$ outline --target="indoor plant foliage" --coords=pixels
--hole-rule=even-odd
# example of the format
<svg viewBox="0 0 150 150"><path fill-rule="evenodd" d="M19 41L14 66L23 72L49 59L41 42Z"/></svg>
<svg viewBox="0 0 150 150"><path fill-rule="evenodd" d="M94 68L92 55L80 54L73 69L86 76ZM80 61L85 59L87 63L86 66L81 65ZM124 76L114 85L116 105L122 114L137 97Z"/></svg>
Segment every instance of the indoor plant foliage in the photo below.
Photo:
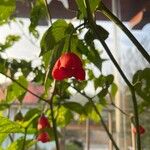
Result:
<svg viewBox="0 0 150 150"><path fill-rule="evenodd" d="M8 145L7 149L23 150L27 149L36 143L41 142L45 143L55 141L57 150L59 150L59 140L61 139L60 132L58 135L58 128L62 128L68 125L75 118L74 115L78 114L79 118L83 116L97 122L101 122L101 123L116 149L120 149L107 127L101 113L106 106L111 105L115 107L115 103L108 104L108 95L115 97L117 90L117 88L114 82L114 77L112 74L106 75L102 74L103 63L105 59L101 58L100 51L95 48L94 40L96 39L100 42L117 69L126 83L130 90L134 107L133 109L134 117L131 119L135 125L134 132L136 132L137 144L137 149L141 150L140 134L141 130L139 124L138 109L136 94L143 99L141 106L146 103L149 107L148 95L142 94L148 92L150 88L150 84L146 84L146 89L139 88L142 84L149 83L149 68L136 72L133 78L133 83L130 82L114 58L108 46L104 41L109 37L109 33L102 27L95 22L94 14L96 11L105 15L114 22L125 32L141 53L146 60L150 63L150 57L148 54L140 44L128 30L105 6L101 0L75 0L78 8L77 19L83 22L74 28L72 23L60 18L52 23L49 6L46 0L36 0L31 10L30 17L31 22L29 28L30 33L37 39L39 35L37 28L36 28L41 18L49 19L51 24L43 35L40 44L41 50L39 55L42 59L41 66L33 68L32 63L24 60L19 61L6 59L0 55L0 73L9 78L12 82L7 88L7 92L1 101L0 106L0 110L4 112L8 112L8 114L0 115L0 141L1 147L4 140L10 138L10 145ZM15 0L2 1L0 4L6 7L2 9L7 9L10 11L2 11L2 15L0 17L0 25L15 21L14 15L16 5ZM38 99L35 108L29 108L25 114L21 113L24 103L24 96L28 92ZM16 35L9 35L4 44L0 44L0 49L2 53L21 38ZM83 106L80 101L73 102L68 99L73 95L70 88L79 93L87 99L87 101ZM87 85L91 81L93 82L96 93L93 97L89 97L84 90ZM19 106L18 111L15 115L13 120L9 119L9 111L15 102ZM29 84L34 84L35 83L42 86L43 90L40 95L29 88ZM91 64L99 70L100 75L95 77L93 70L87 66ZM27 78L30 72L35 73L35 77L29 82ZM23 74L16 79L15 74L20 67ZM17 139L12 139L12 134L19 134L23 135ZM79 38L85 28L86 32L83 38ZM28 135L32 135L32 138L28 138ZM143 134L145 131L142 130ZM95 97L97 101L94 100Z"/></svg>

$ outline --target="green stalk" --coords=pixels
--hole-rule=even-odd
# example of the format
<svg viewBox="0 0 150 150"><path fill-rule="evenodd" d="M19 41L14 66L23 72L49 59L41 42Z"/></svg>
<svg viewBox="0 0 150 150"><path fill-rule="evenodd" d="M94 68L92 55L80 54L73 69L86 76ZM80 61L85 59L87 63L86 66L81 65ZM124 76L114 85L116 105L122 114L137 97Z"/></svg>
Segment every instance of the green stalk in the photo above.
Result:
<svg viewBox="0 0 150 150"><path fill-rule="evenodd" d="M51 113L52 121L54 132L55 141L56 145L56 150L59 150L59 144L57 132L57 126L56 121L54 117L54 112L53 108L52 99L50 105Z"/></svg>
<svg viewBox="0 0 150 150"><path fill-rule="evenodd" d="M137 131L137 144L138 150L141 150L141 142L139 128L139 118L138 114L137 101L135 94L134 86L133 86L127 78L126 76L113 56L107 45L103 39L101 37L98 31L97 30L95 20L94 22L93 17L91 13L90 7L89 0L85 0L87 8L87 14L89 22L90 27L96 35L99 41L100 41L106 52L117 69L124 80L128 86L131 92L132 96L132 98L134 109L135 122Z"/></svg>
<svg viewBox="0 0 150 150"><path fill-rule="evenodd" d="M126 27L113 13L101 2L100 3L99 8L100 12L101 12L108 18L116 24L128 37L133 43L137 48L139 51L148 62L150 63L150 56L146 51L144 48L133 35Z"/></svg>
<svg viewBox="0 0 150 150"><path fill-rule="evenodd" d="M47 0L44 0L47 12L48 19L50 22L52 26L52 18L50 8L49 8Z"/></svg>

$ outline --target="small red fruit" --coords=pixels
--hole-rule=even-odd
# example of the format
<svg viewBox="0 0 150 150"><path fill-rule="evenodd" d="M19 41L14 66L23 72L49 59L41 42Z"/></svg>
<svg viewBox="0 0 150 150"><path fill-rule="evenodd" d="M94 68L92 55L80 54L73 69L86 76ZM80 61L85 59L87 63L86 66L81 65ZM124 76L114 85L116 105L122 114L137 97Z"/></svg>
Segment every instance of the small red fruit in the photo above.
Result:
<svg viewBox="0 0 150 150"><path fill-rule="evenodd" d="M40 133L37 137L37 141L41 141L43 143L49 142L50 141L50 137L48 133L47 132L44 132Z"/></svg>
<svg viewBox="0 0 150 150"><path fill-rule="evenodd" d="M145 130L140 124L139 129L140 134L144 134L145 132ZM133 132L134 133L135 133L136 135L137 131L135 126L132 130Z"/></svg>
<svg viewBox="0 0 150 150"><path fill-rule="evenodd" d="M38 122L37 129L40 130L47 128L50 128L50 126L47 116L46 118L44 114L42 114L40 118L39 117Z"/></svg>

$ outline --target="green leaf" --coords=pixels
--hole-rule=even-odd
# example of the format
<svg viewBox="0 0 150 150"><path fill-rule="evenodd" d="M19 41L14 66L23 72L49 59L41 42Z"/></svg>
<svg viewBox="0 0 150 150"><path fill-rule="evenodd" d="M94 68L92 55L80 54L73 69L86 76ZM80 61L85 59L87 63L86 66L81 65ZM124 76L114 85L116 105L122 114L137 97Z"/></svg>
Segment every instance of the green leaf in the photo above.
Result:
<svg viewBox="0 0 150 150"><path fill-rule="evenodd" d="M0 116L0 121L1 119L0 124L0 133L23 133L24 132L24 128L20 126L21 125L17 123L10 120L9 119L2 116Z"/></svg>
<svg viewBox="0 0 150 150"><path fill-rule="evenodd" d="M18 98L26 92L26 90L21 87L16 83L15 82L13 83L8 87L6 99L7 102L12 102ZM28 83L24 76L22 76L16 81L18 82L23 86L27 88ZM19 100L22 101L22 99Z"/></svg>
<svg viewBox="0 0 150 150"><path fill-rule="evenodd" d="M92 70L88 70L88 74L89 80L93 80L95 78L94 74Z"/></svg>
<svg viewBox="0 0 150 150"><path fill-rule="evenodd" d="M0 58L0 63L1 61L0 66L0 72L5 73L7 69L8 65L7 67L7 63L6 60L1 58L1 55Z"/></svg>
<svg viewBox="0 0 150 150"><path fill-rule="evenodd" d="M65 42L63 49L63 51L66 51L67 50L69 46L69 42L71 42L70 46L70 50L73 52L76 52L78 42L78 38L76 33L71 36L71 41L69 41L70 39L70 34L66 37Z"/></svg>
<svg viewBox="0 0 150 150"><path fill-rule="evenodd" d="M94 79L94 86L96 90L98 87L104 87L105 86L106 78L106 77L102 75L99 77Z"/></svg>
<svg viewBox="0 0 150 150"><path fill-rule="evenodd" d="M24 137L22 137L18 139L14 142L9 145L6 150L21 150L24 142ZM36 141L32 139L27 139L25 142L25 149L23 150L27 150L36 143Z"/></svg>
<svg viewBox="0 0 150 150"><path fill-rule="evenodd" d="M0 111L4 110L9 108L11 106L9 104L0 102Z"/></svg>
<svg viewBox="0 0 150 150"><path fill-rule="evenodd" d="M81 19L85 18L87 16L86 9L85 1L83 0L76 0L76 3L78 7L79 11L78 18Z"/></svg>
<svg viewBox="0 0 150 150"><path fill-rule="evenodd" d="M70 110L75 112L79 114L82 114L83 112L84 107L80 104L75 102L66 102L62 104L65 108L70 109Z"/></svg>
<svg viewBox="0 0 150 150"><path fill-rule="evenodd" d="M144 70L140 70L135 73L133 77L133 81L134 87L137 93L143 100L148 101L150 100L150 68L145 68Z"/></svg>
<svg viewBox="0 0 150 150"><path fill-rule="evenodd" d="M93 12L97 9L99 4L99 0L90 0L91 13L92 12Z"/></svg>
<svg viewBox="0 0 150 150"><path fill-rule="evenodd" d="M114 98L116 94L118 89L117 85L114 83L112 83L111 88L111 94Z"/></svg>
<svg viewBox="0 0 150 150"><path fill-rule="evenodd" d="M0 51L3 51L12 46L15 42L19 41L20 37L21 36L15 35L8 35L6 38L5 43L4 44L0 43Z"/></svg>
<svg viewBox="0 0 150 150"><path fill-rule="evenodd" d="M101 99L105 97L108 93L108 89L107 88L103 88L105 89L102 89L98 95L99 98Z"/></svg>
<svg viewBox="0 0 150 150"><path fill-rule="evenodd" d="M144 112L150 108L150 102L148 101L142 101L138 106L138 111L139 113L143 113Z"/></svg>
<svg viewBox="0 0 150 150"><path fill-rule="evenodd" d="M63 106L62 106L58 109L60 110L56 110L59 112L56 112L57 116L56 121L58 126L63 127L64 127L69 124L72 119L73 119L73 115L71 111Z"/></svg>
<svg viewBox="0 0 150 150"><path fill-rule="evenodd" d="M88 45L92 45L90 44L95 40L93 39L98 39L96 33L94 33L90 28L85 35L85 40ZM109 35L108 31L103 28L103 27L99 25L95 26L97 27L97 32L98 32L100 37L102 40L106 40L107 39Z"/></svg>
<svg viewBox="0 0 150 150"><path fill-rule="evenodd" d="M82 81L82 83L77 81L77 79L76 81L74 78L73 83L76 89L80 90L78 91L84 90L84 89L87 85L87 81L85 80L86 81Z"/></svg>
<svg viewBox="0 0 150 150"><path fill-rule="evenodd" d="M40 115L41 111L37 108L33 108L33 109L28 110L24 117L24 121L28 121L30 119L36 114Z"/></svg>
<svg viewBox="0 0 150 150"><path fill-rule="evenodd" d="M81 19L83 19L87 17L86 7L85 0L76 0L76 4L77 4L79 10L78 14L78 18ZM99 4L99 0L90 0L89 4L90 2L91 13L94 13L97 8Z"/></svg>
<svg viewBox="0 0 150 150"><path fill-rule="evenodd" d="M21 71L26 78L28 74L33 70L32 66L31 61L19 60L21 61L19 61L15 59L14 59L12 60L10 65L11 65L10 69L12 77L16 72L17 72L20 67L21 69Z"/></svg>
<svg viewBox="0 0 150 150"><path fill-rule="evenodd" d="M98 50L96 50L93 46L92 44L92 47L89 47L87 44L86 46L82 40L79 40L78 43L77 48L78 52L86 56L88 60L94 64L99 70L101 70L102 64L102 62L105 60L100 57L100 52L99 54Z"/></svg>
<svg viewBox="0 0 150 150"><path fill-rule="evenodd" d="M14 0L0 0L0 24L6 23L9 19L11 15L12 15L15 10L16 6L16 1Z"/></svg>
<svg viewBox="0 0 150 150"><path fill-rule="evenodd" d="M61 20L58 20L52 24L52 25L44 34L41 41L41 55L47 51L54 49L55 46L60 43L61 40L62 42L62 39L65 44L64 40L65 42L64 38L66 38L70 33L73 29L74 29L72 24L68 24L65 20L59 19Z"/></svg>
<svg viewBox="0 0 150 150"><path fill-rule="evenodd" d="M54 65L57 60L60 56L62 52L64 44L64 42L62 41L58 44L60 45L56 45L54 49L50 51L50 57L45 57L47 53L46 51L46 53L43 58L44 58L44 64L47 63L48 63L48 67L47 69L45 65L45 67L46 71L49 67L49 72L51 72ZM51 73L50 76L51 78ZM49 52L48 53L49 55Z"/></svg>
<svg viewBox="0 0 150 150"><path fill-rule="evenodd" d="M39 36L39 34L37 30L36 29L37 26L40 20L41 19L45 17L46 15L47 14L45 5L44 0L36 0L36 2L31 11L30 18L31 24L30 22L29 30L37 39Z"/></svg>
<svg viewBox="0 0 150 150"><path fill-rule="evenodd" d="M23 119L23 115L21 111L20 111L16 113L14 117L14 121L18 122L16 121L20 122L18 121L23 121L24 117Z"/></svg>
<svg viewBox="0 0 150 150"><path fill-rule="evenodd" d="M35 113L37 114L32 115L31 118L21 123L21 124L24 128L28 128L33 122L34 121L36 121L37 124L37 120L39 116L39 114Z"/></svg>
<svg viewBox="0 0 150 150"><path fill-rule="evenodd" d="M86 113L90 119L96 122L99 122L100 120L100 118L98 114L96 113L92 103L91 102L87 102L84 107L84 109ZM95 104L99 112L101 112L103 107L101 106L103 105L96 103L98 104Z"/></svg>
<svg viewBox="0 0 150 150"><path fill-rule="evenodd" d="M109 34L109 32L102 27L103 26L97 25L97 31L98 31L101 38L101 39L106 40L108 38ZM97 38L97 36L95 35L96 40Z"/></svg>
<svg viewBox="0 0 150 150"><path fill-rule="evenodd" d="M101 75L100 77L94 79L94 84L96 90L99 86L100 87L108 89L111 84L112 84L114 80L114 76L110 74L111 75L103 76L105 75Z"/></svg>
<svg viewBox="0 0 150 150"><path fill-rule="evenodd" d="M7 137L8 135L8 133L0 133L0 146L2 144Z"/></svg>
<svg viewBox="0 0 150 150"><path fill-rule="evenodd" d="M40 116L41 112L38 108L35 108L28 110L24 117L24 121L23 124L22 122L23 126L28 126L32 128L37 128L38 117Z"/></svg>
<svg viewBox="0 0 150 150"><path fill-rule="evenodd" d="M84 38L87 44L88 45L92 45L90 44L94 41L95 37L94 35L93 37L93 32L92 34L91 30L88 30L85 35Z"/></svg>
<svg viewBox="0 0 150 150"><path fill-rule="evenodd" d="M106 78L106 85L108 86L112 84L114 80L114 76L110 74L111 75L107 75Z"/></svg>

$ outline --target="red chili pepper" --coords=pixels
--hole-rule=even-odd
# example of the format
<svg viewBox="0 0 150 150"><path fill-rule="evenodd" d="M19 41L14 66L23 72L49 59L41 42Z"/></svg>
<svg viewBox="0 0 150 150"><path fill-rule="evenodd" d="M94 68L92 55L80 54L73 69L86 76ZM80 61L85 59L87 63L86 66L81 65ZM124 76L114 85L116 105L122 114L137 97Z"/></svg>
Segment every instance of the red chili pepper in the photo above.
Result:
<svg viewBox="0 0 150 150"><path fill-rule="evenodd" d="M50 141L50 137L48 133L47 132L44 132L40 133L37 137L37 141L41 141L41 142L45 143Z"/></svg>
<svg viewBox="0 0 150 150"><path fill-rule="evenodd" d="M47 116L46 118L44 114L43 113L39 119L38 118L38 122L37 129L40 130L41 130L45 128L50 128L50 126Z"/></svg>
<svg viewBox="0 0 150 150"><path fill-rule="evenodd" d="M71 52L67 52L69 53L64 53L56 62L53 68L52 73L53 78L57 80L62 80L66 78L74 77L78 80L85 80L85 71L82 66L82 62L80 58L75 54Z"/></svg>
<svg viewBox="0 0 150 150"><path fill-rule="evenodd" d="M145 132L144 126L143 128L140 124L139 129L140 134L144 134ZM135 133L136 135L137 131L135 126L132 130L133 132L134 133Z"/></svg>

